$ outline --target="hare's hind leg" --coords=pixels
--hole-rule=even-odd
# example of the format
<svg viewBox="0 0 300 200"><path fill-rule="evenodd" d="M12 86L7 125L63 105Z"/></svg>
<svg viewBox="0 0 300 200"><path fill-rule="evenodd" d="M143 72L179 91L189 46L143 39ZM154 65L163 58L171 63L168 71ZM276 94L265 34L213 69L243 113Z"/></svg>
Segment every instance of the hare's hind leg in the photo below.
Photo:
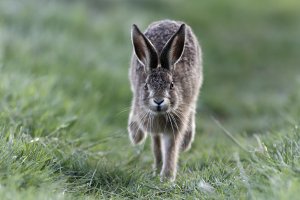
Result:
<svg viewBox="0 0 300 200"><path fill-rule="evenodd" d="M188 151L191 147L191 145L194 139L195 131L195 113L191 113L189 119L188 123L187 128L182 139L181 146L181 151Z"/></svg>
<svg viewBox="0 0 300 200"><path fill-rule="evenodd" d="M133 111L132 110L129 116L128 127L129 137L131 141L134 145L142 143L146 137L146 133L141 129L137 121L138 120L135 120L133 115Z"/></svg>
<svg viewBox="0 0 300 200"><path fill-rule="evenodd" d="M162 157L161 140L161 135L152 135L152 148L154 156L154 162L153 167L154 171L154 175L156 175L159 170L161 169L162 165Z"/></svg>

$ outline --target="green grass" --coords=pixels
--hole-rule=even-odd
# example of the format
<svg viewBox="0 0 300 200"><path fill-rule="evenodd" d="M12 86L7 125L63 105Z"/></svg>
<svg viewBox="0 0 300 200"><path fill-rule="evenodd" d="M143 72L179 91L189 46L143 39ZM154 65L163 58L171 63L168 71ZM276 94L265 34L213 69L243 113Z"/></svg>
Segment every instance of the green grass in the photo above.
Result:
<svg viewBox="0 0 300 200"><path fill-rule="evenodd" d="M236 0L210 1L169 1L62 1L30 0L26 1L0 0L0 195L1 199L156 199L298 199L300 183L300 132L299 128L300 106L300 79L299 70L300 56L300 2L295 0L241 1ZM205 79L198 106L196 139L190 152L181 154L178 176L176 184L160 183L158 178L152 177L151 169L152 157L149 140L142 146L132 147L127 136L126 126L131 97L127 75L131 51L130 32L131 24L136 23L144 30L150 22L166 18L183 20L192 26L201 43L204 54L204 73Z"/></svg>

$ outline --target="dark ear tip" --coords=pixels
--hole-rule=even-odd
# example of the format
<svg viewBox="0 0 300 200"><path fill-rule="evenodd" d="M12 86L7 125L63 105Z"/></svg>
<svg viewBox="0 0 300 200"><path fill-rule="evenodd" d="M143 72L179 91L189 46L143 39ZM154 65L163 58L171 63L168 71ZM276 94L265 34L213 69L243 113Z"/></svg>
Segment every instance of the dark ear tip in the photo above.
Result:
<svg viewBox="0 0 300 200"><path fill-rule="evenodd" d="M180 27L179 30L184 31L186 27L186 24L183 23L183 25L182 23Z"/></svg>
<svg viewBox="0 0 300 200"><path fill-rule="evenodd" d="M138 26L135 24L132 25L132 30L139 32L140 32Z"/></svg>
<svg viewBox="0 0 300 200"><path fill-rule="evenodd" d="M132 34L141 34L141 32L136 24L133 24L132 27Z"/></svg>

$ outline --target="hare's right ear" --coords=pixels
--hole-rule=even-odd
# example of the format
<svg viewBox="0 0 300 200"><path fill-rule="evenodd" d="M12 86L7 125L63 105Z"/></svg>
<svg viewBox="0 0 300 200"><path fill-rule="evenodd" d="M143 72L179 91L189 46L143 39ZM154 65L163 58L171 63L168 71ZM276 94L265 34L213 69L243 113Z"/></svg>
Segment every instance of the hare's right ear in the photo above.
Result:
<svg viewBox="0 0 300 200"><path fill-rule="evenodd" d="M143 64L147 72L149 70L157 67L158 63L158 56L155 48L152 44L139 29L135 24L132 27L132 35L131 33L133 45L135 53L137 57L141 64Z"/></svg>

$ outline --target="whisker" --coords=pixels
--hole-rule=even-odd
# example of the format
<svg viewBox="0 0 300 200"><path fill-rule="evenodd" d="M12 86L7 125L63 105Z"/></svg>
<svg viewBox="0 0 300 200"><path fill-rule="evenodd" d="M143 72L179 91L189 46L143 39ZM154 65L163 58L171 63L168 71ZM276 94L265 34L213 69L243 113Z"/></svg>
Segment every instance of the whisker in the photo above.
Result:
<svg viewBox="0 0 300 200"><path fill-rule="evenodd" d="M165 122L164 133L165 131L168 123L168 119L165 114L164 118L165 116Z"/></svg>
<svg viewBox="0 0 300 200"><path fill-rule="evenodd" d="M152 115L151 114L149 115L150 119L150 130L151 134L153 132L152 128L153 130L153 120L154 120Z"/></svg>
<svg viewBox="0 0 300 200"><path fill-rule="evenodd" d="M179 123L184 124L185 124L181 117L179 116L180 115L175 112L173 112L174 116L175 114L174 119L176 115L177 119L178 117Z"/></svg>
<svg viewBox="0 0 300 200"><path fill-rule="evenodd" d="M177 112L177 110L173 110L173 114L175 114L177 116L181 123L185 123L184 122L183 120L184 116L182 112L178 110Z"/></svg>
<svg viewBox="0 0 300 200"><path fill-rule="evenodd" d="M145 118L148 120L146 128L147 133L149 129L148 130L150 122L149 117L149 112L150 114L149 110L147 113L147 117ZM149 119L147 119L147 118L148 118ZM150 131L149 130L149 132L150 132Z"/></svg>
<svg viewBox="0 0 300 200"><path fill-rule="evenodd" d="M169 118L169 113L167 113L167 115L170 121L171 127L173 131L172 134L173 132L173 137L175 141L175 135L172 121L170 117Z"/></svg>
<svg viewBox="0 0 300 200"><path fill-rule="evenodd" d="M123 113L127 111L130 111L131 105L130 107L126 107L121 110L121 111L116 114L116 116L118 116Z"/></svg>
<svg viewBox="0 0 300 200"><path fill-rule="evenodd" d="M177 131L179 131L179 128L175 118L171 112L170 115L173 120L176 127L177 127Z"/></svg>

